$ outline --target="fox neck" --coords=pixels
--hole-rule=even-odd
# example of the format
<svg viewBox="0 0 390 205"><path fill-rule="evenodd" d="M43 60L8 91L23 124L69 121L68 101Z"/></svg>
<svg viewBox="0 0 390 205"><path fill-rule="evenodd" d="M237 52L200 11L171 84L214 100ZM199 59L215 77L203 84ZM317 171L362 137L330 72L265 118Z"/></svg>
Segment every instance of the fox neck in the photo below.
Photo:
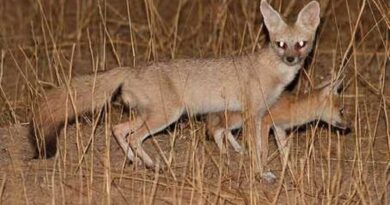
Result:
<svg viewBox="0 0 390 205"><path fill-rule="evenodd" d="M305 124L320 119L319 112L318 112L321 108L321 102L313 95L307 94L309 95L305 96L302 100L297 100L294 107L298 107L300 108L296 110L298 116L296 117L300 119L300 125Z"/></svg>

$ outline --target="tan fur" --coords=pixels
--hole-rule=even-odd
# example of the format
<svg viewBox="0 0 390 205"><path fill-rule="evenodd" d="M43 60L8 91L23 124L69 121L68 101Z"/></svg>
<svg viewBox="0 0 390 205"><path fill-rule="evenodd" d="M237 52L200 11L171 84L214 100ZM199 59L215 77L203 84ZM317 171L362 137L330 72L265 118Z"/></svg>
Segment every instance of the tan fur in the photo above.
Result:
<svg viewBox="0 0 390 205"><path fill-rule="evenodd" d="M322 87L316 89L310 93L305 94L301 96L296 96L289 93L283 93L279 100L272 106L262 119L261 128L262 133L261 136L263 146L262 155L262 161L266 162L268 150L268 137L270 129L274 128L275 134L280 152L284 157L284 149L287 145L286 132L285 130L311 122L315 120L321 120L329 124L342 129L348 129L348 124L340 111L344 108L342 102L337 92L338 89L341 84L341 81L337 81L332 84L328 83ZM236 129L241 127L244 121L240 112L221 112L217 113L209 114L206 119L207 132L209 136L213 136L220 150L224 153L225 149L221 145L220 133L224 133L227 135L231 135L231 130ZM242 150L237 142L233 142L233 146L235 150ZM231 143L231 139L227 140Z"/></svg>
<svg viewBox="0 0 390 205"><path fill-rule="evenodd" d="M121 84L129 71L123 68L119 68L103 73L99 74L96 76L82 76L72 80L69 87L65 86L46 92L36 107L34 106L32 119L30 124L32 125L30 130L33 142L37 147L37 152L38 156L45 156L49 157L54 155L56 150L56 138L65 120L65 116L68 116L68 119L74 119L75 115L75 109L78 114L90 111L96 108L101 108L105 103L111 99L111 96L114 92Z"/></svg>
<svg viewBox="0 0 390 205"><path fill-rule="evenodd" d="M141 145L145 138L164 129L185 113L192 115L214 112L220 112L224 110L235 111L241 111L245 108L249 108L251 116L256 116L256 123L260 125L260 120L266 109L266 105L272 105L288 83L292 81L311 49L319 19L319 8L318 3L312 2L301 11L308 10L315 15L305 20L308 25L302 25L302 20L298 20L294 25L286 25L276 11L263 0L261 6L264 18L280 24L276 25L265 23L270 32L271 44L257 53L238 57L230 57L215 59L185 59L151 64L138 69L118 68L98 76L94 94L91 93L95 76L79 77L70 84L76 94L75 107L78 114L102 107L110 98L114 91L120 89L122 101L132 109L136 109L140 115L136 120L120 124L113 127L113 133L130 160L134 160L134 151L148 167L154 167L153 161L143 149ZM68 95L66 87L61 87L50 92L46 99L42 101L33 120L34 130L42 135L45 143L52 142L66 118L66 110L68 110L68 118L72 119L75 115L72 109L66 109L65 103ZM282 40L292 45L288 49L282 50L275 45L274 41ZM299 50L293 49L297 39L307 42L306 46ZM287 63L285 58L287 54L296 60ZM260 131L259 128L256 132L256 139L260 139Z"/></svg>

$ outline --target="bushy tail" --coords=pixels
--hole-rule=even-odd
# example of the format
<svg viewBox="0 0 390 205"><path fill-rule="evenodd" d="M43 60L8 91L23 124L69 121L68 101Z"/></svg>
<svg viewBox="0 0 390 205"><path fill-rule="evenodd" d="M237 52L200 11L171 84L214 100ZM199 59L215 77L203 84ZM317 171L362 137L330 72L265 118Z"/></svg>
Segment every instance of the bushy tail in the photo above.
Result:
<svg viewBox="0 0 390 205"><path fill-rule="evenodd" d="M37 151L37 157L52 157L56 152L57 138L63 126L66 119L71 120L71 121L80 114L101 108L104 104L111 100L112 95L119 89L125 77L128 77L129 69L125 68L118 68L106 72L95 75L81 76L74 79L69 86L63 86L47 92L37 106L34 106L32 119L30 123L31 141L36 145Z"/></svg>

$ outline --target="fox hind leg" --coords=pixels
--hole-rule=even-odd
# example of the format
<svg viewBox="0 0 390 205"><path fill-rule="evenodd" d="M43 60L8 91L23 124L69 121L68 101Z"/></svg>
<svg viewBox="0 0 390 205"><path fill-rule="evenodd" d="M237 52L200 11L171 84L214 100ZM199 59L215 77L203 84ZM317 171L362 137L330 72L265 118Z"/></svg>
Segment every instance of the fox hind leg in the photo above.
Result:
<svg viewBox="0 0 390 205"><path fill-rule="evenodd" d="M149 110L148 114L142 127L135 131L130 137L129 143L131 147L137 156L141 158L146 166L147 167L152 169L156 168L154 163L150 156L146 153L142 146L143 141L148 137L164 129L174 122L177 121L183 112L183 110L179 110L179 111L171 109L171 110L167 109L163 110L166 112L161 112L160 108L155 110Z"/></svg>
<svg viewBox="0 0 390 205"><path fill-rule="evenodd" d="M227 139L235 151L241 154L243 153L243 150L241 146L237 141L233 135L232 136L231 130L225 130L225 135L227 138Z"/></svg>
<svg viewBox="0 0 390 205"><path fill-rule="evenodd" d="M224 129L222 128L220 129L215 130L213 136L218 148L219 148L220 152L220 153L224 154L226 153L226 149L223 143L224 131Z"/></svg>
<svg viewBox="0 0 390 205"><path fill-rule="evenodd" d="M112 130L113 134L117 141L129 160L133 162L135 161L135 157L133 152L130 147L127 139L130 133L135 131L141 127L144 121L142 118L137 118L124 123L123 123L113 126Z"/></svg>
<svg viewBox="0 0 390 205"><path fill-rule="evenodd" d="M140 112L140 115L135 116L135 118L131 117L131 112L130 112L129 113L129 121L115 125L112 129L113 134L122 149L127 157L129 161L135 162L136 159L134 153L129 145L129 141L128 139L130 134L134 132L141 127L144 123L146 115L145 116L144 112ZM137 102L133 100L134 97L128 92L122 92L121 97L122 102L125 106L126 105L129 110L135 108L136 108Z"/></svg>

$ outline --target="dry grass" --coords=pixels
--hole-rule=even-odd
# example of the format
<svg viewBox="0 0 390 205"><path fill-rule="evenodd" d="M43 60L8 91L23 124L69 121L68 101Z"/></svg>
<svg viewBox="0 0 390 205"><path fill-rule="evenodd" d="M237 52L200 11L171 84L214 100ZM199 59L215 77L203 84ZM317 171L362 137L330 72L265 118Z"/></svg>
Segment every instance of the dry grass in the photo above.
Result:
<svg viewBox="0 0 390 205"><path fill-rule="evenodd" d="M32 150L26 139L26 129L33 102L47 89L54 87L74 76L104 70L123 65L136 65L142 62L188 57L192 58L237 55L253 52L265 40L259 10L259 1L231 0L206 1L202 0L175 0L171 1L151 0L84 0L76 1L54 0L9 0L0 2L0 43L1 53L0 76L0 145L0 204L252 204L390 204L390 146L389 103L390 99L389 50L390 6L388 0L320 0L322 8L322 22L315 54L305 73L317 84L322 77L330 74L345 73L348 81L344 96L347 115L353 125L352 133L345 136L331 130L326 126L308 125L304 132L291 132L290 170L281 165L276 153L270 159L270 166L279 179L274 185L255 181L252 156L248 153L241 156L230 150L229 155L220 155L215 144L205 140L204 123L195 119L184 119L156 137L150 138L145 142L146 149L168 169L162 173L155 173L136 164L128 164L117 143L111 136L110 126L127 118L119 106L107 106L100 120L97 113L80 117L76 124L67 125L62 133L59 153L55 158L47 160L31 160ZM289 1L275 0L272 4L286 15L294 16L307 1ZM271 143L270 152L278 152L275 143ZM246 141L245 135L240 135L242 144Z"/></svg>

